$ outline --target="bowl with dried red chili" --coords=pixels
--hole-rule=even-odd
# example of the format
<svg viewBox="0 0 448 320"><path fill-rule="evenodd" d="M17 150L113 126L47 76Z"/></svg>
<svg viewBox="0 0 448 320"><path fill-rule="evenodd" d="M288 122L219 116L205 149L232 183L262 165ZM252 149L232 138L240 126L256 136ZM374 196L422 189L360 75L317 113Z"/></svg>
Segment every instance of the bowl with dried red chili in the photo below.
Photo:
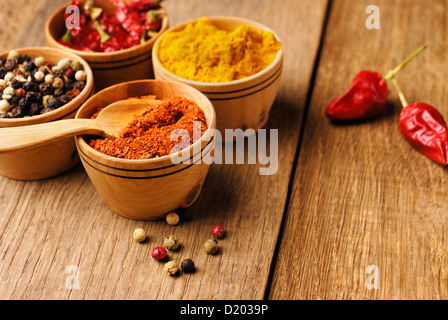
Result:
<svg viewBox="0 0 448 320"><path fill-rule="evenodd" d="M105 89L90 98L77 113L76 118L93 118L104 108L117 101L152 97L160 102L155 106L148 106L148 110L141 114L135 115L135 119L126 127L121 130L120 136L113 139L105 139L93 136L76 136L76 142L81 160L88 175L107 206L115 213L128 218L138 220L152 220L164 218L166 214L180 208L187 208L195 202L199 195L210 166L215 144L216 115L212 104L208 98L196 89L180 83L156 80L141 80L116 85Z"/></svg>
<svg viewBox="0 0 448 320"><path fill-rule="evenodd" d="M48 20L46 26L46 36L49 46L75 53L89 62L94 73L96 89L100 90L108 86L128 81L154 78L151 57L151 50L155 41L168 27L168 17L165 11L161 6L161 0L94 0L86 1L74 0L57 9Z"/></svg>
<svg viewBox="0 0 448 320"><path fill-rule="evenodd" d="M0 128L19 127L66 119L74 118L78 109L92 94L94 90L94 81L91 68L85 60L71 53L57 49L36 47L18 49L0 53ZM36 147L32 149L6 152L0 154L0 175L19 180L37 180L53 177L70 169L80 162L74 141L72 138L62 140L43 146Z"/></svg>

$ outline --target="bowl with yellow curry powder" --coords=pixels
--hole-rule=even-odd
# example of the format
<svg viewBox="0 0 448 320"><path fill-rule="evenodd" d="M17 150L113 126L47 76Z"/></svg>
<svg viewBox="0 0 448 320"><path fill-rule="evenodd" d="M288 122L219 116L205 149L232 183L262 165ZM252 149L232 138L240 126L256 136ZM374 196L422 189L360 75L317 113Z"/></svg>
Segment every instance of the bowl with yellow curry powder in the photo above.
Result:
<svg viewBox="0 0 448 320"><path fill-rule="evenodd" d="M271 30L258 22L238 17L205 17L180 24L170 29L157 40L153 48L153 66L156 79L182 82L197 89L206 95L214 105L217 115L217 127L223 135L225 129L251 129L255 132L264 126L268 119L270 110L276 98L280 84L283 64L283 52L281 43L277 35Z"/></svg>
<svg viewBox="0 0 448 320"><path fill-rule="evenodd" d="M81 160L89 177L107 206L114 212L127 218L138 220L152 220L164 218L166 214L180 208L186 208L192 205L199 196L213 156L215 141L216 115L212 104L201 92L189 86L174 82L154 80L140 80L116 85L105 89L90 98L77 113L76 118L95 118L107 106L118 101L136 99L156 99L156 103L148 104L148 109L140 114L135 114L133 119L126 127L121 128L119 136L112 138L103 138L96 136L77 136L75 140Z"/></svg>

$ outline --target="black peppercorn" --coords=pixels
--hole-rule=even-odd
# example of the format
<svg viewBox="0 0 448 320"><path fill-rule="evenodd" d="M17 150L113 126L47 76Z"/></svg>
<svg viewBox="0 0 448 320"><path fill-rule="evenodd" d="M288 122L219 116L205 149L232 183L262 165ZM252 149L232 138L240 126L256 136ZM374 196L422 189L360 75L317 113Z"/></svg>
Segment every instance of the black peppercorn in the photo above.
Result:
<svg viewBox="0 0 448 320"><path fill-rule="evenodd" d="M71 101L69 97L66 95L60 95L62 96L58 97L58 99L60 102L61 106L66 104L70 102Z"/></svg>
<svg viewBox="0 0 448 320"><path fill-rule="evenodd" d="M2 119L9 118L9 117L7 113L3 113L1 114L0 115L1 120Z"/></svg>
<svg viewBox="0 0 448 320"><path fill-rule="evenodd" d="M35 115L39 114L42 109L42 106L40 104L36 103L31 103L29 111L30 115Z"/></svg>
<svg viewBox="0 0 448 320"><path fill-rule="evenodd" d="M2 56L0 58L0 66L1 66L6 62L6 58Z"/></svg>
<svg viewBox="0 0 448 320"><path fill-rule="evenodd" d="M22 84L24 85L22 86L24 90L28 91L26 92L32 91L33 86L33 82L29 81L26 82Z"/></svg>
<svg viewBox="0 0 448 320"><path fill-rule="evenodd" d="M0 67L0 78L2 78L2 80L7 73L7 71L5 67Z"/></svg>
<svg viewBox="0 0 448 320"><path fill-rule="evenodd" d="M12 109L11 110L12 113L14 118L20 118L24 116L24 114L23 109L19 106L17 106Z"/></svg>
<svg viewBox="0 0 448 320"><path fill-rule="evenodd" d="M82 81L78 81L74 83L73 86L74 89L77 89L81 91L85 88L85 83Z"/></svg>
<svg viewBox="0 0 448 320"><path fill-rule="evenodd" d="M30 61L26 63L25 66L25 70L26 72L30 72L36 69L37 68L34 62L32 61Z"/></svg>
<svg viewBox="0 0 448 320"><path fill-rule="evenodd" d="M11 71L15 69L17 66L17 60L15 59L9 59L11 60L7 60L4 64L4 68L8 71Z"/></svg>
<svg viewBox="0 0 448 320"><path fill-rule="evenodd" d="M190 259L185 259L181 264L181 268L184 273L193 273L195 270L195 266L194 262Z"/></svg>
<svg viewBox="0 0 448 320"><path fill-rule="evenodd" d="M10 100L10 102L9 100L10 105L15 106L19 104L20 98L16 96L13 96Z"/></svg>
<svg viewBox="0 0 448 320"><path fill-rule="evenodd" d="M34 100L31 100L39 103L42 103L43 96L42 95L40 92L35 92L34 96Z"/></svg>
<svg viewBox="0 0 448 320"><path fill-rule="evenodd" d="M51 95L53 91L53 89L52 85L44 82L39 85L39 89L43 96L44 95Z"/></svg>
<svg viewBox="0 0 448 320"><path fill-rule="evenodd" d="M56 109L62 106L62 105L59 99L53 97L53 98L48 99L47 103L47 107L50 108Z"/></svg>
<svg viewBox="0 0 448 320"><path fill-rule="evenodd" d="M16 90L17 89L21 88L23 85L22 83L15 78L11 81L11 87Z"/></svg>
<svg viewBox="0 0 448 320"><path fill-rule="evenodd" d="M55 110L54 108L46 107L48 108L44 108L41 112L41 114L45 114L51 112Z"/></svg>
<svg viewBox="0 0 448 320"><path fill-rule="evenodd" d="M63 90L58 88L59 89L55 89L53 95L57 97L61 96L63 94Z"/></svg>
<svg viewBox="0 0 448 320"><path fill-rule="evenodd" d="M30 58L27 54L23 54L25 55L21 55L18 59L18 63L21 64L25 62L29 62L31 60L31 56Z"/></svg>
<svg viewBox="0 0 448 320"><path fill-rule="evenodd" d="M18 106L20 106L23 110L24 111L26 112L30 105L30 101L29 100L25 98L21 98L19 101Z"/></svg>

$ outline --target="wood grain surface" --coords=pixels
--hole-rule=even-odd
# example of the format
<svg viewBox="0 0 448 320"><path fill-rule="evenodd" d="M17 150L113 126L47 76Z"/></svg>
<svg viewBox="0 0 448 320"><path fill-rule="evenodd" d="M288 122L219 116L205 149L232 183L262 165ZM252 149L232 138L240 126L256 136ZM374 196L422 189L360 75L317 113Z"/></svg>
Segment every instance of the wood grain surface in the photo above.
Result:
<svg viewBox="0 0 448 320"><path fill-rule="evenodd" d="M401 137L398 121L401 106L395 91L391 89L389 107L382 115L371 121L341 125L331 124L324 115L327 104L346 90L357 73L362 70L376 70L384 74L422 44L427 43L429 48L396 77L410 103L420 101L430 103L446 116L448 112L448 101L445 91L445 84L448 77L447 42L448 25L447 21L448 3L444 1L421 1L417 0L377 1L336 0L332 4L305 130L285 224L283 231L269 298L280 299L448 299L448 203L447 170L413 150ZM381 13L381 30L369 30L365 27L366 7L371 4L378 5ZM373 271L368 266L375 266L379 269L378 289L367 289Z"/></svg>
<svg viewBox="0 0 448 320"><path fill-rule="evenodd" d="M284 73L280 91L267 125L267 129L279 129L279 169L275 176L259 176L259 169L264 165L213 165L198 201L189 211L183 212L183 222L175 227L167 225L165 221L149 222L137 222L120 217L107 209L81 166L54 179L34 182L19 182L0 177L0 299L263 299L268 291L270 272L282 223L306 103L327 9L327 0L282 0L280 11L278 2L266 0L249 0L230 3L218 0L168 0L165 5L172 25L204 15L237 15L260 21L277 32L283 43L285 54ZM63 1L42 0L28 3L26 14L13 37L2 37L1 49L45 45L44 25L46 20ZM197 267L197 273L173 278L163 273L163 264L155 262L150 256L151 249L162 244L162 238L170 234L176 234L182 243L180 252L170 254L171 259L193 258ZM208 256L203 249L203 244L210 236L211 226L222 223L228 231L226 238L220 241L221 251L215 256ZM136 227L145 228L149 233L149 240L141 245L133 241L132 234ZM18 1L3 0L1 5L8 7L11 22L25 12L12 10ZM75 269L79 270L79 288L67 286ZM289 297L282 294L273 294L274 297Z"/></svg>

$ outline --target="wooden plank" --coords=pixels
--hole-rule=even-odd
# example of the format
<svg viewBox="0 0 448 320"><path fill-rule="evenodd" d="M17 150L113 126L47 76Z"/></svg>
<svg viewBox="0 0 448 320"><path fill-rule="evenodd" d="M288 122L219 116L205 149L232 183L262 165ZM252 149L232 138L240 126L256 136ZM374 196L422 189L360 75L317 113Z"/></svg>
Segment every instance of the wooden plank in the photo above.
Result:
<svg viewBox="0 0 448 320"><path fill-rule="evenodd" d="M282 85L268 124L267 129L279 129L279 170L275 176L259 176L259 169L264 165L214 165L211 169L202 193L197 203L185 213L185 221L176 227L168 226L164 221L148 222L136 222L119 217L106 208L81 167L54 179L36 182L19 182L0 178L0 191L2 203L2 213L0 217L0 249L2 262L0 266L0 298L5 299L260 299L264 297L286 201L287 193L302 120L302 115L321 33L327 4L326 0L282 1L282 10L278 10L278 3L267 0L253 0L228 3L218 0L171 1L166 2L172 25L201 16L212 15L235 15L251 18L264 23L279 34L286 52ZM153 261L150 255L152 248L162 244L163 236L175 233L182 242L182 250L169 256L174 259L192 258L198 267L195 274L172 278L163 273L163 264ZM45 45L43 26L46 19L61 2L48 0L29 27L30 33L23 33L14 42L17 47L27 45ZM217 223L225 225L229 235L220 242L221 250L217 256L207 256L202 245L210 236L210 228ZM138 227L144 227L150 234L149 242L138 244L132 240L132 231ZM79 268L80 289L67 289L66 282L74 272L70 265Z"/></svg>
<svg viewBox="0 0 448 320"><path fill-rule="evenodd" d="M338 125L330 123L323 114L328 103L346 90L357 73L362 70L376 70L384 74L422 44L429 43L429 48L396 77L410 102L423 101L436 106L444 115L448 115L448 101L444 89L444 81L448 76L447 44L444 40L448 30L448 3L444 1L427 2L418 0L408 1L358 1L342 0L333 2L309 112L286 220L269 297L277 299L448 299L448 242L448 175L445 169L413 150L401 137L398 120L401 108L395 90L390 95L391 106L381 116L373 120L349 125ZM373 4L380 8L380 30L369 30L365 27L366 7ZM372 270L368 266L378 266L379 289L368 289L366 282L372 285Z"/></svg>
<svg viewBox="0 0 448 320"><path fill-rule="evenodd" d="M45 2L45 0L2 0L2 7L0 11L0 52L6 51L14 48L14 41L24 32L29 32L27 27L30 20L34 20L37 14L40 10Z"/></svg>

